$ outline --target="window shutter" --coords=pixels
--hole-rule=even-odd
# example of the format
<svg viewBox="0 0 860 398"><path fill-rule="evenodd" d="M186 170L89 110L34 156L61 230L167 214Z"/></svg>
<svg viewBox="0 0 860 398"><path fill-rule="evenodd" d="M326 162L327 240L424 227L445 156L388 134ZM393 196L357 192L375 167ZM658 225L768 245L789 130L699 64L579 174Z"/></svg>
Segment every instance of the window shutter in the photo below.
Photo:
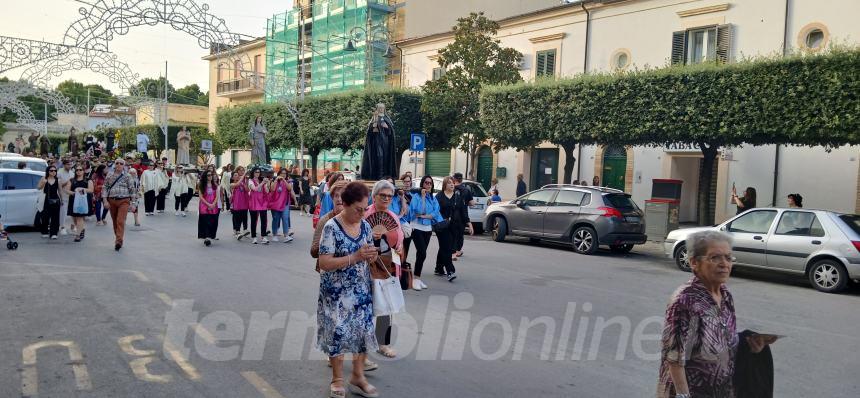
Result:
<svg viewBox="0 0 860 398"><path fill-rule="evenodd" d="M682 65L686 63L687 43L687 31L676 31L678 32L673 32L672 41L671 62L673 65L680 64Z"/></svg>
<svg viewBox="0 0 860 398"><path fill-rule="evenodd" d="M555 76L554 71L555 73L555 65L556 52L557 51L554 50L546 52L546 57L544 75L547 76Z"/></svg>
<svg viewBox="0 0 860 398"><path fill-rule="evenodd" d="M725 63L730 62L732 38L732 25L728 24L717 26L717 36L716 61L719 63Z"/></svg>
<svg viewBox="0 0 860 398"><path fill-rule="evenodd" d="M539 52L536 57L536 76L542 76L544 73L546 62L546 53L544 52Z"/></svg>

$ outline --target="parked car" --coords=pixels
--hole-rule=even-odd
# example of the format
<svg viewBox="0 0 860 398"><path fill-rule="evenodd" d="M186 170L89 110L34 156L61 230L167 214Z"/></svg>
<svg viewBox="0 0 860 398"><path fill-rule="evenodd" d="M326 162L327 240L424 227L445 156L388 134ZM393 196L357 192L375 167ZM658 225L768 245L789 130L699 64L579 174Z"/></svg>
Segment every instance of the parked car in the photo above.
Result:
<svg viewBox="0 0 860 398"><path fill-rule="evenodd" d="M37 188L39 180L44 176L44 172L29 170L7 169L0 169L0 213L4 226L31 226L36 225L36 218L37 212L35 204L41 192Z"/></svg>
<svg viewBox="0 0 860 398"><path fill-rule="evenodd" d="M690 271L687 255L686 239L691 233L708 230L725 231L734 238L733 252L736 259L735 266L762 269L805 276L816 289L825 292L838 292L846 287L850 279L860 280L860 215L846 214L822 210L774 208L758 208L742 213L714 227L689 228L670 231L664 244L665 253L672 258L680 269Z"/></svg>
<svg viewBox="0 0 860 398"><path fill-rule="evenodd" d="M491 226L493 239L498 242L502 242L510 235L529 237L534 241L545 240L570 243L576 252L582 254L592 254L601 246L608 246L614 252L629 252L636 245L645 243L647 239L645 232L644 213L633 201L628 193L610 188L557 184L549 185L508 202L495 203L489 206L485 215L485 225Z"/></svg>
<svg viewBox="0 0 860 398"><path fill-rule="evenodd" d="M470 221L473 226L475 234L482 234L484 231L484 216L485 210L489 204L490 200L490 196L479 182L468 180L464 180L462 184L469 188L474 198L474 204L470 206L468 213ZM443 177L432 177L434 182L434 188L437 193L442 189ZM420 178L412 178L413 188L413 192L419 188Z"/></svg>
<svg viewBox="0 0 860 398"><path fill-rule="evenodd" d="M47 168L47 163L44 159L31 157L27 157L15 154L9 156L5 155L0 155L0 169L17 169L20 161L26 163L26 168L30 170L39 171L44 172Z"/></svg>

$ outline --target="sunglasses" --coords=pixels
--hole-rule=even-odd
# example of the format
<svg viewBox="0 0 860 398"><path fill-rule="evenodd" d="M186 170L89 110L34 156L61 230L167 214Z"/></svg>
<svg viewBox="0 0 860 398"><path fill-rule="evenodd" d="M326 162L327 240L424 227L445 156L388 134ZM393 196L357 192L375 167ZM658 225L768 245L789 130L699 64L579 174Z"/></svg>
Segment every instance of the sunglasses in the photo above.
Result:
<svg viewBox="0 0 860 398"><path fill-rule="evenodd" d="M82 172L85 170L81 169L77 169L74 171L78 172Z"/></svg>
<svg viewBox="0 0 860 398"><path fill-rule="evenodd" d="M55 169L49 169L48 172L57 172L57 170Z"/></svg>

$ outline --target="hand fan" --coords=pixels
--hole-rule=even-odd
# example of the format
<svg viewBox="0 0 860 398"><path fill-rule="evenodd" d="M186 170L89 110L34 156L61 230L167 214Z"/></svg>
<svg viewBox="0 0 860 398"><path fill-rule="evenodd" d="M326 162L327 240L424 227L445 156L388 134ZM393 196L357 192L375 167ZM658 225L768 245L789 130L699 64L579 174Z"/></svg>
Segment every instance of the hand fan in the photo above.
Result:
<svg viewBox="0 0 860 398"><path fill-rule="evenodd" d="M368 216L366 220L372 228L373 232L385 234L398 228L398 221L386 211L377 211Z"/></svg>

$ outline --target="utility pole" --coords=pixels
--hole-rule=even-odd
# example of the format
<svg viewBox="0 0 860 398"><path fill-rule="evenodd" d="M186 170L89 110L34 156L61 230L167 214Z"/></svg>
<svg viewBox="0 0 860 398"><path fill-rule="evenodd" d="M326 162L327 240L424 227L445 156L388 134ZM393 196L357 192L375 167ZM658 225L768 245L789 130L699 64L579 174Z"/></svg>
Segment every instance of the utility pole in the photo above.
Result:
<svg viewBox="0 0 860 398"><path fill-rule="evenodd" d="M47 131L48 115L48 111L47 102L45 102L44 105L44 127L43 131L46 136L47 136Z"/></svg>
<svg viewBox="0 0 860 398"><path fill-rule="evenodd" d="M90 88L87 88L87 113L89 112L91 108L90 97Z"/></svg>

